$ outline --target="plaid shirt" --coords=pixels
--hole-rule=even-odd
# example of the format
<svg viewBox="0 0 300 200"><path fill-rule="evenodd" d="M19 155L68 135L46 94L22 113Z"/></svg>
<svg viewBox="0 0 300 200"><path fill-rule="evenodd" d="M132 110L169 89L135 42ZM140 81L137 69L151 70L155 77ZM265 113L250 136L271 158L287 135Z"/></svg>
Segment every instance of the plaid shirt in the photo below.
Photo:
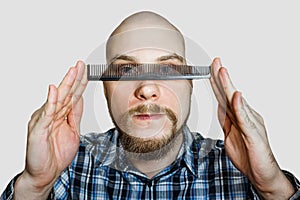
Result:
<svg viewBox="0 0 300 200"><path fill-rule="evenodd" d="M224 142L220 140L205 139L199 133L191 133L186 127L184 130L185 141L176 160L173 164L164 169L151 179L133 168L125 159L123 150L118 141L118 132L114 128L103 134L90 134L82 136L80 146L75 158L71 164L61 175L56 182L49 196L49 199L132 199L158 199L162 200L177 199L232 199L236 200L241 199L260 199L248 179L238 170L234 167L232 163L226 155L224 148ZM11 199L13 195L13 184L16 178L14 178L2 195L0 200ZM285 172L290 181L294 184L295 188L299 187L299 183L290 173ZM297 199L297 192L292 199Z"/></svg>

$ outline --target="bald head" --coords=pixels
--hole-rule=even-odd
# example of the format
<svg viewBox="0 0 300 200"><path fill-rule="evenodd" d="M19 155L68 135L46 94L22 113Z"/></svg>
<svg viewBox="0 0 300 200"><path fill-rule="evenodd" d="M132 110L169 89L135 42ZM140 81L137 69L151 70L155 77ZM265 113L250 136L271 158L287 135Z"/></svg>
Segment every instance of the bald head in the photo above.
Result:
<svg viewBox="0 0 300 200"><path fill-rule="evenodd" d="M122 21L120 25L112 32L111 36L124 32L136 29L149 28L155 28L166 29L175 31L180 32L177 28L166 19L160 15L157 14L153 12L147 11L143 11L131 15Z"/></svg>
<svg viewBox="0 0 300 200"><path fill-rule="evenodd" d="M143 11L131 15L122 21L118 27L114 30L107 41L106 52L107 63L111 63L114 59L120 55L126 54L137 50L148 49L158 49L166 51L172 54L176 54L182 57L185 57L185 51L184 40L182 35L179 30L166 19L163 17L155 13L147 11Z"/></svg>

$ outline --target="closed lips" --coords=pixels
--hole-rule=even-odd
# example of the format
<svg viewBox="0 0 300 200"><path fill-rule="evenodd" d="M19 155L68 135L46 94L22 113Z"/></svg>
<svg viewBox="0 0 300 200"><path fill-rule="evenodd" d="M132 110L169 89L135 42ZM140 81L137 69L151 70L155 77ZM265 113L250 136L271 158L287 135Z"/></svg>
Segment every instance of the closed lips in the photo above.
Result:
<svg viewBox="0 0 300 200"><path fill-rule="evenodd" d="M162 118L165 114L158 113L160 114L137 114L133 116L135 118L141 120L154 120Z"/></svg>

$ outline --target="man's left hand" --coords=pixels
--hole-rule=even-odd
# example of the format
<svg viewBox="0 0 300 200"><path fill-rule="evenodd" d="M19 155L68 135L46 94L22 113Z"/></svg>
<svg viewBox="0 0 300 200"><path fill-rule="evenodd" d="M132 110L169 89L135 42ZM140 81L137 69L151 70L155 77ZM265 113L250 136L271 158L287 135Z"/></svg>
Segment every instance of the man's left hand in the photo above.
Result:
<svg viewBox="0 0 300 200"><path fill-rule="evenodd" d="M263 119L255 110L251 108L242 96L241 92L237 91L232 82L229 76L227 69L222 66L219 58L215 58L211 66L212 74L210 80L214 92L219 104L218 111L219 120L225 136L225 147L227 154L235 166L244 174L245 174L263 198L268 199L275 197L275 199L286 199L293 195L294 191L293 187L279 167L271 150L267 136L266 130Z"/></svg>

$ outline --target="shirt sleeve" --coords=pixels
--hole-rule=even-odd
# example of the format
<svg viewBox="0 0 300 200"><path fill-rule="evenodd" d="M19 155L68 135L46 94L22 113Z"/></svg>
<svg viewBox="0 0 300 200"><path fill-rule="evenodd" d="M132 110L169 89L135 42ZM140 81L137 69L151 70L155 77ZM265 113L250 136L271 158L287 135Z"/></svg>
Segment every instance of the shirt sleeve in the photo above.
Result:
<svg viewBox="0 0 300 200"><path fill-rule="evenodd" d="M294 187L295 191L294 195L292 197L291 196L289 200L300 200L300 183L299 181L294 175L287 171L283 170L282 170L285 175L292 185ZM251 186L251 192L252 197L255 197L255 199L260 199L258 194L256 190L253 186L252 184Z"/></svg>
<svg viewBox="0 0 300 200"><path fill-rule="evenodd" d="M300 200L300 183L299 181L294 175L287 171L283 170L284 173L288 180L290 181L296 192L295 193L290 199L291 200Z"/></svg>
<svg viewBox="0 0 300 200"><path fill-rule="evenodd" d="M17 179L21 174L20 172L19 174L14 177L9 183L6 188L1 195L0 200L11 200L13 199L14 191L14 185Z"/></svg>
<svg viewBox="0 0 300 200"><path fill-rule="evenodd" d="M68 185L69 187L68 180L68 175L66 170L65 172L63 172L56 182L51 190L47 199L48 200L58 199L65 200L63 199L68 199ZM13 200L14 194L14 185L17 179L21 174L21 173L17 175L11 180L2 194L0 198L0 200Z"/></svg>
<svg viewBox="0 0 300 200"><path fill-rule="evenodd" d="M52 189L48 197L48 200L56 199L65 200L70 199L69 195L70 195L69 189L70 191L69 178L68 169L66 169L60 176L57 180Z"/></svg>

